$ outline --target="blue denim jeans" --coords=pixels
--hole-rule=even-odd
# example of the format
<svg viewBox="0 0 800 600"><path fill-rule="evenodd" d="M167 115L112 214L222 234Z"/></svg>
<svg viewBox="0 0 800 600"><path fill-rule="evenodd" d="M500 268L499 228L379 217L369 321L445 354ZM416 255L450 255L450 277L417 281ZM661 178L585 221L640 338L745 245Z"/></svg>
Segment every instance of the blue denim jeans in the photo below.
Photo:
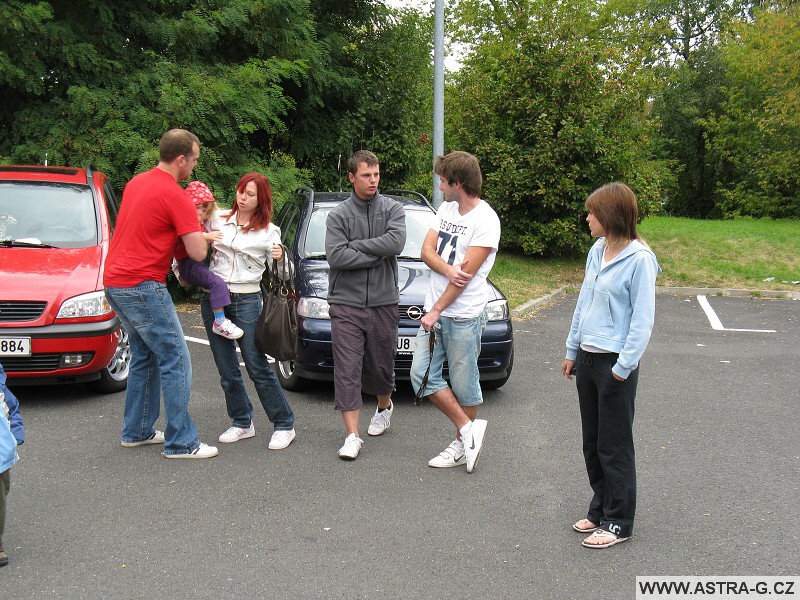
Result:
<svg viewBox="0 0 800 600"><path fill-rule="evenodd" d="M214 360L220 375L222 388L225 396L228 413L232 426L247 428L252 423L253 409L243 381L236 349L238 343L242 359L262 405L275 430L291 430L294 426L294 415L283 393L281 386L264 353L260 352L255 345L255 327L263 305L261 293L243 294L231 293L231 304L225 307L225 316L244 331L243 336L234 342L214 333L212 329L214 317L208 294L204 293L201 298L201 313Z"/></svg>
<svg viewBox="0 0 800 600"><path fill-rule="evenodd" d="M159 416L161 398L163 394L166 421L164 454L182 454L194 451L200 444L196 427L188 411L191 389L192 368L189 352L174 305L165 284L153 281L146 281L132 288L105 288L106 296L128 332L132 356L125 401L124 420L121 436L123 442L135 442L149 438L154 433L154 425Z"/></svg>
<svg viewBox="0 0 800 600"><path fill-rule="evenodd" d="M486 311L474 318L440 317L434 326L435 340L433 356L430 356L429 343L429 333L420 327L415 342L415 347L410 376L415 393L419 390L426 370L430 362L430 371L423 395L428 396L449 387L442 374L445 359L448 363L449 377L453 392L461 406L476 406L482 404L483 400L479 377L478 362L481 345L481 336L487 321Z"/></svg>

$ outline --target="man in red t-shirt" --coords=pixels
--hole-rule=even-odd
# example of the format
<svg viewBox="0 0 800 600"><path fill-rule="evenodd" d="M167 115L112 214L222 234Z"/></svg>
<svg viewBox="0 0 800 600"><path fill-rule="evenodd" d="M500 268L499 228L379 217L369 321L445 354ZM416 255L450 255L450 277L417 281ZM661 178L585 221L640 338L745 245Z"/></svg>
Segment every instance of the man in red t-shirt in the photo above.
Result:
<svg viewBox="0 0 800 600"><path fill-rule="evenodd" d="M121 441L123 448L164 443L163 455L168 458L209 458L217 455L217 448L201 443L194 423L188 411L191 387L191 360L176 311L166 287L166 275L169 269L176 240L180 237L189 256L198 261L206 257L207 244L199 230L196 211L186 192L176 183L189 177L199 158L200 144L196 135L182 129L173 129L163 135L159 145L160 159L156 167L131 179L123 190L122 203L105 266L104 281L106 295L128 334L132 355L127 387ZM165 432L155 430L154 425L159 416L162 392L166 419Z"/></svg>

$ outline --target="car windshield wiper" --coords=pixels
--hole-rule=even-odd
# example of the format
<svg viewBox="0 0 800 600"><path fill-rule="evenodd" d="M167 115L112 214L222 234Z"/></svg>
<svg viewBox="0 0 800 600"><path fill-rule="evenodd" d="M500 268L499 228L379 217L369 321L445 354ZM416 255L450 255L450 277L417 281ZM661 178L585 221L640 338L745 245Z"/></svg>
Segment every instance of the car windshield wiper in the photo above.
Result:
<svg viewBox="0 0 800 600"><path fill-rule="evenodd" d="M399 255L398 254L397 259L402 260L422 261L421 257L417 256L403 255Z"/></svg>
<svg viewBox="0 0 800 600"><path fill-rule="evenodd" d="M40 242L32 242L20 240L0 240L0 246L7 247L18 247L41 248L56 248L56 246Z"/></svg>
<svg viewBox="0 0 800 600"><path fill-rule="evenodd" d="M327 257L325 253L313 253L305 255L305 258L310 259L326 259Z"/></svg>

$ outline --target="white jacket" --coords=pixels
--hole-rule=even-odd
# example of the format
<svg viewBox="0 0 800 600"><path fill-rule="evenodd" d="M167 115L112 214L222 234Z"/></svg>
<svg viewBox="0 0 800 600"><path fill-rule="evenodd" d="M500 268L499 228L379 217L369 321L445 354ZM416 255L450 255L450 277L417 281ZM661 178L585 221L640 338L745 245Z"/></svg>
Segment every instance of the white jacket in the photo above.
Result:
<svg viewBox="0 0 800 600"><path fill-rule="evenodd" d="M222 279L232 293L252 293L260 291L260 282L266 268L272 265L271 251L274 244L281 244L281 231L273 222L265 229L244 232L242 227L237 225L235 217L231 218L226 214L222 214L215 222L212 229L217 229L223 233L222 239L213 242L214 251L209 266L211 271ZM286 274L281 272L282 278Z"/></svg>

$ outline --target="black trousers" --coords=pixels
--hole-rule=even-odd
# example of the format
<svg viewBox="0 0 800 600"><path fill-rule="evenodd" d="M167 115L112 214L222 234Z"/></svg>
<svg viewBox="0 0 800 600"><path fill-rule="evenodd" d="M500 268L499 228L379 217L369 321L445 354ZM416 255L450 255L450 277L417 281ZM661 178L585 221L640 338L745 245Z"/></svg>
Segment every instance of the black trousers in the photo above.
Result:
<svg viewBox="0 0 800 600"><path fill-rule="evenodd" d="M611 371L619 355L612 353L590 353L579 349L576 364L576 384L578 393L582 425L583 451L590 485L593 491L593 495L586 518L600 527L621 537L628 537L632 534L636 505L636 476L633 432L634 408L639 372L638 366L624 382L615 379Z"/></svg>
<svg viewBox="0 0 800 600"><path fill-rule="evenodd" d="M5 527L6 513L6 497L10 489L10 468L0 474L0 548L3 548L3 544L2 539Z"/></svg>

